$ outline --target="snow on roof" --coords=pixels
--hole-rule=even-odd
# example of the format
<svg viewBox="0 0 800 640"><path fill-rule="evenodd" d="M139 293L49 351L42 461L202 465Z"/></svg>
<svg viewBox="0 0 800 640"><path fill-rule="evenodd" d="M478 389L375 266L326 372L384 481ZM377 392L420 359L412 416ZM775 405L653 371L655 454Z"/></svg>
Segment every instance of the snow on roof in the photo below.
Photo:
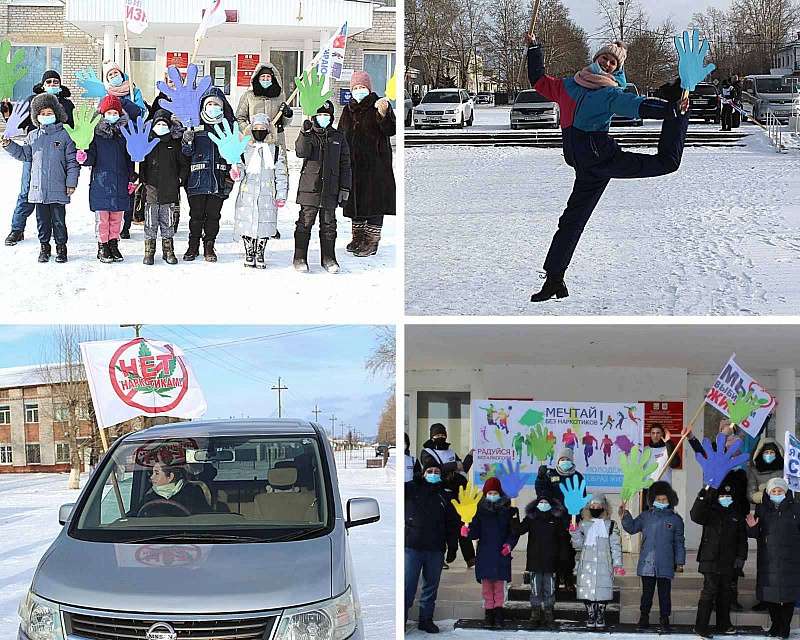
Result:
<svg viewBox="0 0 800 640"><path fill-rule="evenodd" d="M0 389L17 388L50 384L54 382L67 382L66 372L64 365L56 363L49 363L5 368L0 369ZM85 377L81 369L79 376ZM79 369L79 365L74 365Z"/></svg>

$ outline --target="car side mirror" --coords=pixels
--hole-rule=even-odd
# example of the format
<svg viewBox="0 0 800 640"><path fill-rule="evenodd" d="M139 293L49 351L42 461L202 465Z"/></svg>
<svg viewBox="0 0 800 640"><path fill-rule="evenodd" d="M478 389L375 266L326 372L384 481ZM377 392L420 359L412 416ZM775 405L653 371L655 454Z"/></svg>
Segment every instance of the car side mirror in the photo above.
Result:
<svg viewBox="0 0 800 640"><path fill-rule="evenodd" d="M379 521L380 517L380 511L378 503L374 498L358 497L347 500L345 527L348 528L369 524Z"/></svg>
<svg viewBox="0 0 800 640"><path fill-rule="evenodd" d="M66 524L69 520L71 516L72 511L76 503L62 504L59 509L59 524L62 525Z"/></svg>

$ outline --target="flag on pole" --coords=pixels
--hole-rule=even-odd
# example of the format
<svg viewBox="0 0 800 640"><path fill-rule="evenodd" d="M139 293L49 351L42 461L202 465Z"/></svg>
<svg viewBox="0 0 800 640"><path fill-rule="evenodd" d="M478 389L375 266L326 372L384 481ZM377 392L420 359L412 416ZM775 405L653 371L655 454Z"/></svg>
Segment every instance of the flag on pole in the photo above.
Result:
<svg viewBox="0 0 800 640"><path fill-rule="evenodd" d="M127 30L133 33L140 34L148 27L148 21L146 13L143 6L144 0L124 0L125 20Z"/></svg>
<svg viewBox="0 0 800 640"><path fill-rule="evenodd" d="M345 22L327 44L323 47L318 55L317 69L320 75L325 81L323 87L324 92L329 91L331 79L340 80L344 66L344 62L347 39L348 27L347 22Z"/></svg>
<svg viewBox="0 0 800 640"><path fill-rule="evenodd" d="M129 341L107 341L85 342L80 344L82 358L99 428L104 429L138 416L169 416L185 418L199 418L206 412L207 405L201 388L181 349L174 344L143 338L136 338Z"/></svg>
<svg viewBox="0 0 800 640"><path fill-rule="evenodd" d="M201 40L205 35L208 29L215 27L226 22L226 16L222 0L207 0L203 15L195 36L195 41Z"/></svg>
<svg viewBox="0 0 800 640"><path fill-rule="evenodd" d="M385 96L388 100L395 101L397 92L396 88L397 82L397 68L387 83L385 91Z"/></svg>

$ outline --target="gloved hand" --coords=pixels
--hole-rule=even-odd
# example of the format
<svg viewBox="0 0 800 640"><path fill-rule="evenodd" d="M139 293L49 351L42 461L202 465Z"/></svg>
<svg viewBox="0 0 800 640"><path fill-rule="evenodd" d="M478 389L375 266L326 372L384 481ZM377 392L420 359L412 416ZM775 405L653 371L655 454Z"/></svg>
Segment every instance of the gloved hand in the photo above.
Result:
<svg viewBox="0 0 800 640"><path fill-rule="evenodd" d="M79 164L83 164L87 159L87 154L85 150L77 150L76 153L76 159Z"/></svg>
<svg viewBox="0 0 800 640"><path fill-rule="evenodd" d="M304 120L302 127L303 132L308 132L312 130L313 125L311 121L312 120Z"/></svg>
<svg viewBox="0 0 800 640"><path fill-rule="evenodd" d="M569 526L569 532L573 532L577 531L578 527L578 526L575 522L571 522Z"/></svg>
<svg viewBox="0 0 800 640"><path fill-rule="evenodd" d="M191 128L186 128L184 132L182 137L182 141L184 144L191 145L193 142L195 134Z"/></svg>
<svg viewBox="0 0 800 640"><path fill-rule="evenodd" d="M127 190L129 195L133 195L136 190L137 186L134 182L129 182L127 188Z"/></svg>
<svg viewBox="0 0 800 640"><path fill-rule="evenodd" d="M613 570L614 575L619 576L625 576L626 574L625 569L622 567L615 567Z"/></svg>
<svg viewBox="0 0 800 640"><path fill-rule="evenodd" d="M275 205L279 208L281 208L285 206L285 200L281 199L277 199L276 201L275 199Z"/></svg>
<svg viewBox="0 0 800 640"><path fill-rule="evenodd" d="M467 538L469 534L469 526L465 524L460 528L460 533L461 537Z"/></svg>
<svg viewBox="0 0 800 640"><path fill-rule="evenodd" d="M340 204L346 203L349 198L349 190L343 189L339 191L339 196L338 200Z"/></svg>
<svg viewBox="0 0 800 640"><path fill-rule="evenodd" d="M229 173L230 176L233 181L239 181L241 177L241 172L238 166L237 165L233 165L230 170Z"/></svg>
<svg viewBox="0 0 800 640"><path fill-rule="evenodd" d="M501 556L502 555L506 557L510 555L511 553L511 549L510 545L507 543L502 546L501 552Z"/></svg>
<svg viewBox="0 0 800 640"><path fill-rule="evenodd" d="M282 102L279 106L279 109L285 118L293 118L293 111L286 102Z"/></svg>

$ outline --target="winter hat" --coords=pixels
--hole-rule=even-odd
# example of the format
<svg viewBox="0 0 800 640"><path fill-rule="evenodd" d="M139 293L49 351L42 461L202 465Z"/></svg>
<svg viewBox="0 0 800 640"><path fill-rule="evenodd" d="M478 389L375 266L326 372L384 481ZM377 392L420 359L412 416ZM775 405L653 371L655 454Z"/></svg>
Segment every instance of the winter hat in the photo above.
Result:
<svg viewBox="0 0 800 640"><path fill-rule="evenodd" d="M333 104L330 100L326 100L322 106L317 109L316 113L326 113L333 117L335 109Z"/></svg>
<svg viewBox="0 0 800 640"><path fill-rule="evenodd" d="M224 107L224 101L217 95L212 93L205 95L202 99L202 103L201 107L204 108L210 102L214 103L221 107Z"/></svg>
<svg viewBox="0 0 800 640"><path fill-rule="evenodd" d="M366 72L364 71L354 71L351 78L350 85L351 89L356 86L361 85L366 86L371 92L372 90L371 76Z"/></svg>
<svg viewBox="0 0 800 640"><path fill-rule="evenodd" d="M574 462L574 454L572 449L565 447L559 452L558 461L565 458L570 460Z"/></svg>
<svg viewBox="0 0 800 640"><path fill-rule="evenodd" d="M171 126L172 120L172 113L164 109L159 109L154 112L153 118L153 125L159 122L164 122Z"/></svg>
<svg viewBox="0 0 800 640"><path fill-rule="evenodd" d="M36 126L39 127L38 116L44 108L52 108L55 114L57 121L63 123L67 121L66 112L59 102L56 96L48 93L41 93L34 96L30 105L30 115L32 123Z"/></svg>
<svg viewBox="0 0 800 640"><path fill-rule="evenodd" d="M609 504L605 494L597 492L592 492L590 501L587 505L587 507L592 504L601 504L607 512Z"/></svg>
<svg viewBox="0 0 800 640"><path fill-rule="evenodd" d="M102 114L109 110L115 110L121 114L122 112L122 106L121 102L118 97L111 95L106 95L100 102L98 108L98 112Z"/></svg>
<svg viewBox="0 0 800 640"><path fill-rule="evenodd" d="M667 496L670 507L674 507L678 505L678 497L676 493L669 483L665 481L655 481L648 490L648 501L651 505L655 502L655 498L659 495L663 495Z"/></svg>
<svg viewBox="0 0 800 640"><path fill-rule="evenodd" d="M437 435L443 435L447 438L447 431L444 425L440 423L434 423L430 428L430 437L432 438Z"/></svg>
<svg viewBox="0 0 800 640"><path fill-rule="evenodd" d="M121 67L117 62L113 61L103 61L103 81L104 83L108 82L108 76L111 71L117 69L123 76L125 79L125 74Z"/></svg>
<svg viewBox="0 0 800 640"><path fill-rule="evenodd" d="M251 119L251 128L257 125L266 125L268 128L270 120L265 113L256 113Z"/></svg>
<svg viewBox="0 0 800 640"><path fill-rule="evenodd" d="M612 56L618 61L618 69L623 67L627 56L627 47L622 41L616 41L605 45L596 52L592 60L595 62L600 55L605 54Z"/></svg>
<svg viewBox="0 0 800 640"><path fill-rule="evenodd" d="M785 492L789 490L788 484L784 478L780 477L776 477L769 480L767 484L766 489L767 493L770 493L772 489L777 488L782 488Z"/></svg>
<svg viewBox="0 0 800 640"><path fill-rule="evenodd" d="M57 79L61 83L61 77L59 73L54 70L47 70L42 74L41 84L44 84L45 81L52 79Z"/></svg>
<svg viewBox="0 0 800 640"><path fill-rule="evenodd" d="M718 495L727 495L732 497L736 495L735 489L733 485L729 483L721 485L718 491Z"/></svg>
<svg viewBox="0 0 800 640"><path fill-rule="evenodd" d="M483 495L485 496L488 492L493 491L497 491L498 493L502 493L502 488L501 483L499 479L495 477L490 477L485 481L483 488Z"/></svg>

